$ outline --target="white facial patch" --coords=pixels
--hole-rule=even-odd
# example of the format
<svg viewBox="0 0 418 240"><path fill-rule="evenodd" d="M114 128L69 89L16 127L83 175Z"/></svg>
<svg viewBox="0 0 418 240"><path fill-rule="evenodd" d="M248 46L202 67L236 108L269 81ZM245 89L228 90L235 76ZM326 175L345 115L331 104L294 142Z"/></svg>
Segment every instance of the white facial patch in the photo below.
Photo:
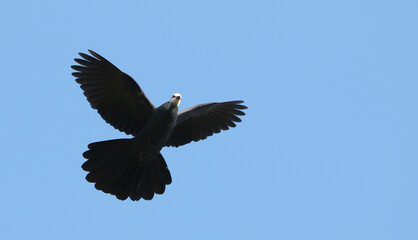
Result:
<svg viewBox="0 0 418 240"><path fill-rule="evenodd" d="M171 102L178 107L180 103L182 98L181 94L177 93L173 94L173 95L170 101Z"/></svg>

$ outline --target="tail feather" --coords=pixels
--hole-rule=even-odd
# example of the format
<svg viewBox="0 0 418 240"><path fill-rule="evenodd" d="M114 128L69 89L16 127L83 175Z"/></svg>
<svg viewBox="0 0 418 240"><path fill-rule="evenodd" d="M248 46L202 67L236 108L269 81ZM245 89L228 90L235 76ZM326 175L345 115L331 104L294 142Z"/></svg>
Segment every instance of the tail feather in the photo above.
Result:
<svg viewBox="0 0 418 240"><path fill-rule="evenodd" d="M152 180L150 174L151 173L150 169L146 169L146 171L144 171L141 180L141 182L138 188L138 192L141 197L146 200L150 200L153 198L154 194L154 192L152 188Z"/></svg>
<svg viewBox="0 0 418 240"><path fill-rule="evenodd" d="M120 158L123 151L126 151L129 146L129 139L119 139L117 140L113 140L100 142L92 143L88 145L89 150L83 153L84 158L89 159L82 166L83 170L87 171L91 171L99 169L103 167L107 166L115 160L115 158Z"/></svg>
<svg viewBox="0 0 418 240"><path fill-rule="evenodd" d="M120 185L121 186L118 190L115 195L116 195L118 199L123 200L127 199L129 197L130 193L134 192L135 189L140 178L139 179L141 172L142 169L140 169L133 168L128 170L126 174L121 178Z"/></svg>
<svg viewBox="0 0 418 240"><path fill-rule="evenodd" d="M162 180L162 179L159 178L159 172L158 174L157 164L155 164L151 166L150 175L151 175L150 178L152 182L152 187L155 191L155 193L157 193L161 194L162 191L163 193L165 189L165 185Z"/></svg>
<svg viewBox="0 0 418 240"><path fill-rule="evenodd" d="M152 157L146 163L139 158L140 154L132 154L132 143L131 139L118 139L114 140L92 143L88 145L89 150L82 155L88 160L82 165L83 170L89 172L86 176L86 180L95 184L95 188L104 192L114 195L120 200L124 200L129 197L133 200L139 200L142 198L146 200L152 200L154 193L163 194L165 190L165 185L171 184L171 176L164 159L162 155L159 153Z"/></svg>
<svg viewBox="0 0 418 240"><path fill-rule="evenodd" d="M154 193L163 194L165 190L165 185L171 184L171 176L164 159L161 154L157 154L152 160L152 164L148 166L144 167L140 183L135 190L134 194L130 195L131 200L139 200L141 197L147 200L153 199Z"/></svg>
<svg viewBox="0 0 418 240"><path fill-rule="evenodd" d="M121 183L122 178L126 175L128 170L129 170L128 167L122 164L117 167L114 168L114 171L112 171L109 179L108 180L107 188L109 193L116 195L116 197L119 191L123 186Z"/></svg>
<svg viewBox="0 0 418 240"><path fill-rule="evenodd" d="M162 182L166 185L168 185L172 183L172 180L170 172L165 161L162 156L163 155L160 155L161 157L162 158L157 161L155 161L155 168L158 178L162 180Z"/></svg>

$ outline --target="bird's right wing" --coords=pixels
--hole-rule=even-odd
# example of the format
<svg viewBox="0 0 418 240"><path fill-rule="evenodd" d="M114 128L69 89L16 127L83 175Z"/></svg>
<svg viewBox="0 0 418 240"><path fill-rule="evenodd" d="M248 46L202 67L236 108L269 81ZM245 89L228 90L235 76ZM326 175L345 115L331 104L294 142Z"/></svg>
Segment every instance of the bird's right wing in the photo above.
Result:
<svg viewBox="0 0 418 240"><path fill-rule="evenodd" d="M78 53L83 59L76 58L75 60L79 65L70 66L77 71L71 74L76 77L76 82L80 84L83 90L85 95L93 108L98 110L103 119L117 129L128 134L136 135L150 117L154 108L153 104L148 99L137 83L128 75L124 73L103 57L93 51L89 50L92 56L82 53Z"/></svg>
<svg viewBox="0 0 418 240"><path fill-rule="evenodd" d="M231 101L225 102L207 103L195 106L184 110L179 113L176 125L174 129L166 143L166 146L172 146L177 147L191 142L192 141L197 141L205 139L215 133L218 133L222 130L227 130L231 127L235 127L236 126L234 122L241 122L241 120L238 116L246 115L242 110L248 108L246 106L242 105L243 101Z"/></svg>

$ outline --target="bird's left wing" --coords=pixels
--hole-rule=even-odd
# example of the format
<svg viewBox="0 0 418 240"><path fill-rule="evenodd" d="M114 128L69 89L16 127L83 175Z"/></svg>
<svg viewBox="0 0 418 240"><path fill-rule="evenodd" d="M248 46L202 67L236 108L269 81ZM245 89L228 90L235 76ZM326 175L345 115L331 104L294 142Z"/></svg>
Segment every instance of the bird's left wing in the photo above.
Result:
<svg viewBox="0 0 418 240"><path fill-rule="evenodd" d="M240 110L247 109L247 106L242 105L243 101L231 101L225 102L207 103L195 106L184 110L179 113L176 125L172 133L166 143L166 146L172 146L177 147L191 142L192 141L197 141L205 139L215 133L218 133L222 130L227 130L231 127L235 127L236 126L234 122L241 122L241 119L237 116L242 116L246 114Z"/></svg>
<svg viewBox="0 0 418 240"><path fill-rule="evenodd" d="M136 135L150 117L154 108L153 104L148 99L137 83L128 75L120 70L110 62L103 57L93 51L89 50L92 56L82 53L78 54L84 59L74 59L79 65L70 66L77 71L71 74L76 77L77 84L79 83L92 107L97 110L104 120L115 128L128 134Z"/></svg>

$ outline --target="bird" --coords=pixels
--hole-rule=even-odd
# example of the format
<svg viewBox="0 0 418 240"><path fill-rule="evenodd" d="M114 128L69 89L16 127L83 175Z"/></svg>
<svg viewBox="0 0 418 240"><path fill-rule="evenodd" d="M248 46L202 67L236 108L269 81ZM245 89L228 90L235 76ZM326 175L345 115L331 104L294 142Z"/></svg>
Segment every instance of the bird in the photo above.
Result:
<svg viewBox="0 0 418 240"><path fill-rule="evenodd" d="M172 184L172 177L165 160L160 152L163 147L177 147L204 139L212 135L236 126L236 123L241 122L240 116L246 115L243 111L247 109L242 100L219 102L211 102L197 105L178 112L182 96L178 93L173 94L169 100L158 107L154 106L134 79L120 70L109 61L92 50L87 51L91 54L79 53L80 58L73 59L79 64L70 66L75 71L72 73L92 108L96 110L106 122L118 130L132 136L132 138L126 138L95 142L88 144L88 150L83 153L83 157L87 159L81 166L83 170L87 172L86 180L94 185L96 189L115 196L120 200L125 200L129 198L133 201L153 199L154 194L164 194L167 185Z"/></svg>

